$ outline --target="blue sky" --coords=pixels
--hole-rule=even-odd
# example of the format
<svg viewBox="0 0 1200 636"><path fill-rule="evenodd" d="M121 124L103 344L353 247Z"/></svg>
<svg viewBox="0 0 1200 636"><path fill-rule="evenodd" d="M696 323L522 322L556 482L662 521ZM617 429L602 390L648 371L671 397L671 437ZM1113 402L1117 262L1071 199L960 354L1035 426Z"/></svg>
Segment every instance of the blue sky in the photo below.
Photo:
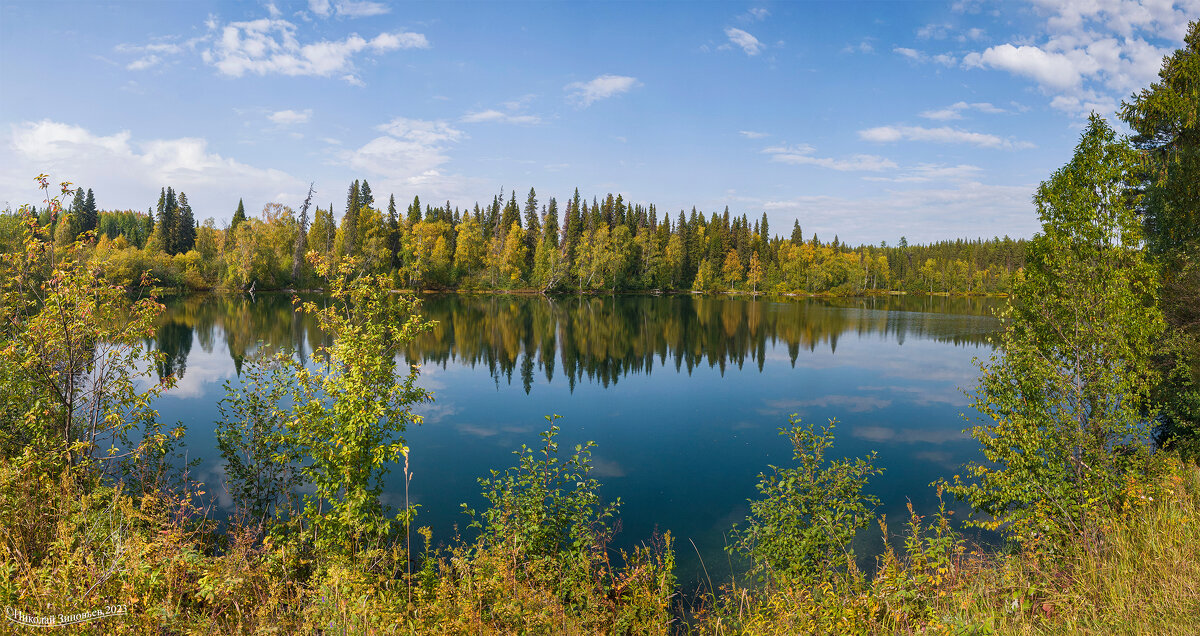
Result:
<svg viewBox="0 0 1200 636"><path fill-rule="evenodd" d="M617 193L675 216L680 209L768 215L774 233L787 233L798 218L806 233L853 244L1033 234L1039 226L1030 200L1037 183L1068 160L1089 110L1113 117L1121 100L1154 80L1164 55L1181 46L1188 20L1200 18L1200 0L1019 2L609 2L386 2L343 0L292 2L0 1L0 206L38 200L33 177L42 172L92 188L102 209L147 209L167 184L187 193L197 217L227 222L241 197L251 212L274 200L297 207L312 180L320 203L340 214L350 180L367 178L380 205L393 192L402 207L413 199L467 206L515 188L522 202L531 185L542 199Z"/></svg>

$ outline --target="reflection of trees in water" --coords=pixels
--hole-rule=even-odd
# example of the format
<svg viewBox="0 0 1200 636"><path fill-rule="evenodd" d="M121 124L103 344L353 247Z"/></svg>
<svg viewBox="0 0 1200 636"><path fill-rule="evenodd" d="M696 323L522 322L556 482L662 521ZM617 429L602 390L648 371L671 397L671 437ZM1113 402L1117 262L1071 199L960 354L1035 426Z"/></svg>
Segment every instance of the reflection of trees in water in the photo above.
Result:
<svg viewBox="0 0 1200 636"><path fill-rule="evenodd" d="M827 347L836 354L838 339L848 334L904 343L906 338L930 339L960 345L982 345L996 324L990 315L996 299L898 296L824 300L802 299L779 301L703 296L558 296L431 295L424 299L423 314L437 325L405 350L407 359L444 366L452 363L486 367L496 382L512 383L515 374L528 393L538 373L548 381L564 375L571 388L584 379L607 386L632 373L650 373L659 365L690 373L699 366L742 369L748 362L762 370L768 347L785 346L793 367L800 351ZM289 294L257 295L191 295L170 301L158 344L181 375L194 331L203 350L211 352L220 333L237 368L261 343L269 348L291 347L302 356L328 340L311 318L295 313Z"/></svg>
<svg viewBox="0 0 1200 636"><path fill-rule="evenodd" d="M172 320L159 325L155 333L155 340L158 350L164 354L156 364L157 376L161 380L169 375L181 380L185 375L187 358L191 350L193 331L192 326Z"/></svg>
<svg viewBox="0 0 1200 636"><path fill-rule="evenodd" d="M187 354L190 350L193 330L202 349L206 352L213 352L216 334L221 335L239 374L246 357L255 353L261 345L270 349L293 348L303 358L311 348L314 332L320 337L315 325L295 312L289 294L262 294L255 296L232 294L195 294L170 298L166 302L168 308L156 335L157 347L173 360L173 367L181 378Z"/></svg>
<svg viewBox="0 0 1200 636"><path fill-rule="evenodd" d="M429 296L424 305L425 316L438 322L437 328L408 347L408 358L444 366L451 362L486 366L494 378L511 382L516 371L528 393L536 370L552 381L556 371L566 376L571 386L585 378L605 386L630 373L651 373L656 366L673 365L678 372L705 365L724 371L730 364L742 369L748 361L762 369L768 345L785 344L793 367L801 349L811 350L827 345L835 353L839 337L849 332L861 336L878 334L882 340L933 339L958 345L982 345L995 324L989 313L994 299L888 297L826 301L802 300L781 302L701 296L534 297L470 296Z"/></svg>

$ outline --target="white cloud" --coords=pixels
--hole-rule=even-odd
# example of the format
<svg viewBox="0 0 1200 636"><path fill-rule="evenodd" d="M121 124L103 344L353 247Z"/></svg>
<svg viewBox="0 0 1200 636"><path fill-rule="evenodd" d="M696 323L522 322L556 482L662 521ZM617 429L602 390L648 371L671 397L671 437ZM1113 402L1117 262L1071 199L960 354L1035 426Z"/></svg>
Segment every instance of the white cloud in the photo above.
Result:
<svg viewBox="0 0 1200 636"><path fill-rule="evenodd" d="M910 242L940 240L950 236L974 237L996 235L1029 236L1038 230L1037 216L1032 212L1030 201L1035 187L1031 185L1015 186L985 184L974 181L966 181L951 187L890 190L874 197L808 196L763 201L761 206L771 216L773 225L790 226L791 218L799 218L806 232L818 232L822 236L838 233L849 240L875 242L881 239L893 240L903 234ZM880 219L888 219L881 227Z"/></svg>
<svg viewBox="0 0 1200 636"><path fill-rule="evenodd" d="M1200 0L1032 0L1035 12L1045 18L1042 35L1019 42L1006 43L969 53L963 59L964 68L994 69L1033 80L1050 99L1053 107L1078 115L1086 114L1089 108L1100 107L1101 114L1111 114L1118 100L1155 81L1163 57L1182 44L1188 21L1200 13Z"/></svg>
<svg viewBox="0 0 1200 636"><path fill-rule="evenodd" d="M376 128L384 134L373 139L357 149L340 151L336 155L341 162L357 171L362 171L382 178L381 187L377 185L377 191L409 192L418 191L424 196L466 199L469 180L462 177L444 174L442 168L450 159L448 152L452 144L466 138L466 134L444 121L421 120L399 117Z"/></svg>
<svg viewBox="0 0 1200 636"><path fill-rule="evenodd" d="M725 29L725 33L731 43L741 48L748 55L753 56L759 54L765 47L755 36L741 29L731 27Z"/></svg>
<svg viewBox="0 0 1200 636"><path fill-rule="evenodd" d="M285 126L306 123L310 120L312 113L312 109L306 109L302 111L296 111L288 109L274 112L268 115L268 119L274 123L281 126Z"/></svg>
<svg viewBox="0 0 1200 636"><path fill-rule="evenodd" d="M932 181L960 181L978 178L983 168L968 164L948 165L932 163L919 163L914 167L906 169L896 176L891 177L875 176L863 176L864 180L871 181L900 183L924 183Z"/></svg>
<svg viewBox="0 0 1200 636"><path fill-rule="evenodd" d="M771 155L772 161L797 165L814 165L838 171L878 171L897 168L897 164L885 158L873 155L860 154L841 159L813 156L817 149L806 144L789 146L778 146L765 148L762 152Z"/></svg>
<svg viewBox="0 0 1200 636"><path fill-rule="evenodd" d="M353 57L365 53L379 54L402 49L429 49L429 42L423 34L411 32L382 33L369 40L355 34L336 41L323 40L302 45L297 38L295 25L285 20L260 19L247 22L235 22L221 27L213 45L202 52L203 60L217 68L220 73L234 77L240 77L248 73L257 75L278 74L293 76L339 76L352 83L360 81L353 73Z"/></svg>
<svg viewBox="0 0 1200 636"><path fill-rule="evenodd" d="M752 8L747 12L750 16L757 20L763 20L770 15L769 9L763 8Z"/></svg>
<svg viewBox="0 0 1200 636"><path fill-rule="evenodd" d="M1033 143L1006 139L994 135L947 127L929 128L917 126L882 126L858 131L859 137L867 141L886 143L904 140L909 141L944 143L963 143L986 148L1021 149L1034 147Z"/></svg>
<svg viewBox="0 0 1200 636"><path fill-rule="evenodd" d="M389 13L391 8L386 5L378 2L345 0L332 3L328 0L309 0L309 10L314 14L321 17L328 17L336 13L337 15L350 18L367 17Z"/></svg>
<svg viewBox="0 0 1200 636"><path fill-rule="evenodd" d="M569 92L568 98L585 108L596 101L627 92L641 84L633 77L603 74L587 82L576 82L566 85L563 89Z"/></svg>
<svg viewBox="0 0 1200 636"><path fill-rule="evenodd" d="M874 52L874 48L870 41L865 39L857 44L848 45L842 49L842 53L857 53L868 54Z"/></svg>
<svg viewBox="0 0 1200 636"><path fill-rule="evenodd" d="M769 133L753 131L743 130L738 132L740 135L749 139L761 139L769 136Z"/></svg>
<svg viewBox="0 0 1200 636"><path fill-rule="evenodd" d="M920 116L928 119L932 119L941 121L962 119L962 112L968 110L977 110L984 113L991 114L998 114L1006 112L1005 110L986 102L968 103L960 101L945 108L940 109L923 111Z"/></svg>
<svg viewBox="0 0 1200 636"><path fill-rule="evenodd" d="M528 125L540 123L541 119L535 115L523 115L507 113L492 109L469 113L463 116L460 120L464 123L477 123L490 122L503 123L524 124Z"/></svg>
<svg viewBox="0 0 1200 636"><path fill-rule="evenodd" d="M159 65L169 57L179 55L192 48L202 39L196 38L183 43L161 42L144 45L119 44L114 49L120 53L132 53L140 56L126 65L126 69L134 71L146 70Z"/></svg>
<svg viewBox="0 0 1200 636"><path fill-rule="evenodd" d="M206 140L192 137L135 141L130 130L101 136L79 126L48 120L11 125L6 141L7 151L0 155L0 188L6 201L32 200L27 179L17 177L45 172L57 179L68 179L78 183L104 185L96 190L102 206L108 209L143 209L156 201L160 187L169 185L187 193L199 219L207 217L227 218L236 206L238 197L263 202L274 200L295 203L303 194L306 183L280 170L258 168L210 151Z"/></svg>
<svg viewBox="0 0 1200 636"><path fill-rule="evenodd" d="M909 48L903 47L894 47L893 52L916 62L924 63L930 61L946 66L952 66L956 64L957 60L954 56L947 54L940 54L931 56L924 52Z"/></svg>
<svg viewBox="0 0 1200 636"><path fill-rule="evenodd" d="M1054 89L1067 89L1076 87L1081 84L1084 72L1095 72L1096 66L1086 59L1073 59L1061 53L1048 52L1036 46L1014 46L1010 44L1004 44L989 48L982 53L973 52L964 57L963 66L969 68L991 67L1031 78L1044 86Z"/></svg>

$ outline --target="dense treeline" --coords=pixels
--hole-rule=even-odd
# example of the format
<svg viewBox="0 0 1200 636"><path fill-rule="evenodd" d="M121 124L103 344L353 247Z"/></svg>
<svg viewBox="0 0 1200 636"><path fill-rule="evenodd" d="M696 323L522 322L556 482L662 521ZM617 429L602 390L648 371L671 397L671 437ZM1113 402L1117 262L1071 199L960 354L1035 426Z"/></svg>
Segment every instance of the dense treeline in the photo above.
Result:
<svg viewBox="0 0 1200 636"><path fill-rule="evenodd" d="M679 212L674 220L651 205L629 204L618 194L588 201L575 192L562 208L554 197L542 205L532 187L521 206L515 191L469 210L422 204L418 196L402 211L391 195L386 206L377 205L367 180L351 183L339 223L334 216L334 204L316 208L311 224L289 207L268 202L259 217L247 217L241 200L228 227L218 228L212 218L197 226L185 194L164 187L154 213L90 211L95 198L79 196L61 222L42 212L38 219L62 245L89 229L98 231L93 257L111 283L135 286L146 271L152 284L169 287L246 289L301 288L313 285L312 273L299 250L311 250L326 258L356 258L362 271L390 275L395 286L413 289L534 290L546 292L649 291L734 291L852 295L897 291L967 294L1009 293L1024 264L1024 240L1005 239L944 241L926 245L909 245L903 236L895 246L852 246L805 236L798 221L787 237L773 236L765 213L758 219L724 213ZM12 229L0 237L0 245L13 245ZM10 220L0 228L16 228Z"/></svg>

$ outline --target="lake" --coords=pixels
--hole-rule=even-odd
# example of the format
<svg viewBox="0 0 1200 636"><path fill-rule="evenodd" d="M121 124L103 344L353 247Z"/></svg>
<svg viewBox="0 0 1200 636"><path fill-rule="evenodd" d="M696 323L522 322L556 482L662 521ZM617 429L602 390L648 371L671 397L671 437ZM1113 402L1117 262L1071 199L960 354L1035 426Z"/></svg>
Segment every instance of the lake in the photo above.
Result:
<svg viewBox="0 0 1200 636"><path fill-rule="evenodd" d="M547 415L558 414L563 449L594 439L594 465L605 497L622 499L617 548L645 541L657 530L670 530L677 539L678 575L685 585L700 580L700 553L714 581L728 576L730 565L723 551L730 525L745 518L759 472L791 461L791 446L778 433L793 412L808 421L838 420L833 458L878 452L877 464L887 472L870 483L895 532L901 531L909 499L922 514L936 511L936 494L929 484L979 456L977 443L962 432L977 371L972 360L989 354L988 336L998 328L992 312L1004 299L894 296L834 300L693 296L564 296L427 295L421 312L437 325L405 351L408 360L421 365L420 385L433 392L434 402L416 408L426 420L405 434L411 450L411 499L420 506L417 524L432 526L436 540L447 541L467 523L459 504L482 507L478 478L515 464L514 449L537 445ZM220 486L223 472L213 433L225 382L236 383L241 367L259 346L290 347L306 358L323 337L312 319L293 312L289 294L234 295L202 294L170 298L154 344L168 356L159 373L175 373L179 383L157 402L162 421L187 424L187 455L202 462L192 474L219 493L217 515L230 505ZM390 475L386 503L403 506L402 478L398 469ZM870 556L882 547L877 529L862 535L858 552Z"/></svg>

